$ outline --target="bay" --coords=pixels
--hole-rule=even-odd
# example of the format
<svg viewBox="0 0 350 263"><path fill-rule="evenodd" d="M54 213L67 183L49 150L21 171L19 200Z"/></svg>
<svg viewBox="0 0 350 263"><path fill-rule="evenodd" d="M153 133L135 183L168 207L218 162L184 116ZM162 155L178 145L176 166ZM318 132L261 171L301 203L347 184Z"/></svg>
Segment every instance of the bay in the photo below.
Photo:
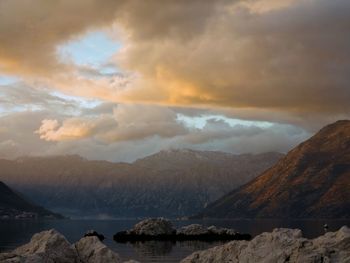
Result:
<svg viewBox="0 0 350 263"><path fill-rule="evenodd" d="M146 263L156 262L169 263L178 262L195 251L209 248L218 245L223 244L223 242L205 242L197 241L175 242L165 242L157 241L141 242L132 244L128 243L124 244L113 241L113 235L117 232L131 228L131 227L140 220L132 220L6 220L0 221L0 252L9 251L28 242L34 233L54 228L65 236L72 243L78 241L84 234L88 230L93 229L105 235L106 237L105 244L120 255L123 260L134 259ZM315 238L324 233L323 226L326 222L329 226L329 231L335 231L344 225L350 226L350 220L272 220L259 220L177 220L173 221L174 226L178 227L194 223L198 223L207 226L213 225L223 227L233 228L242 233L248 233L255 236L263 232L271 231L275 228L285 227L288 228L297 228L302 230L305 237L310 238Z"/></svg>

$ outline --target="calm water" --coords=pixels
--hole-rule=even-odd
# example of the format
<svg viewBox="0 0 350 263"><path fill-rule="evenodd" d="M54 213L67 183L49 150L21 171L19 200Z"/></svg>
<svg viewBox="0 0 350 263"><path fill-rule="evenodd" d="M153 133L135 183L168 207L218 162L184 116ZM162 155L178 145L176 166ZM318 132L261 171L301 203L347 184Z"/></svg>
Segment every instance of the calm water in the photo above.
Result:
<svg viewBox="0 0 350 263"><path fill-rule="evenodd" d="M48 229L54 228L63 234L71 242L75 242L80 239L87 230L92 229L104 234L107 238L104 242L121 256L123 260L134 259L143 262L156 262L169 263L178 262L183 258L195 251L205 249L222 243L219 242L211 243L192 241L171 243L173 242L163 242L157 241L132 244L120 244L113 241L112 237L116 232L131 228L138 220L112 220L108 221L86 220L29 221L25 220L9 220L7 221L0 221L0 251L2 252L11 250L18 246L28 242L33 234ZM350 226L350 220L345 221L305 220L292 221L270 220L193 220L189 221L174 221L175 226L180 226L195 223L200 223L208 226L213 225L233 228L243 233L249 233L254 236L266 231L270 231L274 228L279 227L298 228L303 230L304 236L309 238L313 238L323 234L323 225L327 222L330 231L338 230L341 226L346 225Z"/></svg>

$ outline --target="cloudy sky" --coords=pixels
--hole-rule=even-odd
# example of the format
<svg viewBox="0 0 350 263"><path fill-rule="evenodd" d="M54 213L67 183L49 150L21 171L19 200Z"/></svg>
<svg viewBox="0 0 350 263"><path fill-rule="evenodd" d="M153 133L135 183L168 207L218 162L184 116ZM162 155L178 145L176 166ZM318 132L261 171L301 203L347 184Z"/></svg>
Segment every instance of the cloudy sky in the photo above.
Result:
<svg viewBox="0 0 350 263"><path fill-rule="evenodd" d="M178 148L226 151L236 153L257 153L269 151L286 152L325 125L336 120L350 117L350 1L346 0L162 0L74 0L0 0L0 158L13 158L24 155L79 154L90 159L104 159L114 161L132 161L163 149Z"/></svg>

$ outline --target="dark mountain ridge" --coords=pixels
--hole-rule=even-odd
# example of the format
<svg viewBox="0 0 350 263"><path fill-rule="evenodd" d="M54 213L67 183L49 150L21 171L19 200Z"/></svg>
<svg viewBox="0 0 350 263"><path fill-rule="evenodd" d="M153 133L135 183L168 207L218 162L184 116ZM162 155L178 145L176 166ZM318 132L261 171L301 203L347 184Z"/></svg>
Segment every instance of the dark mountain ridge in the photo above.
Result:
<svg viewBox="0 0 350 263"><path fill-rule="evenodd" d="M20 194L10 189L7 185L0 181L0 219L23 218L39 218L43 217L50 218L63 218L61 215L53 213L41 207L34 204L26 199Z"/></svg>
<svg viewBox="0 0 350 263"><path fill-rule="evenodd" d="M343 120L324 127L315 135L292 150L274 166L250 182L227 194L211 204L195 217L238 218L350 218L350 121Z"/></svg>
<svg viewBox="0 0 350 263"><path fill-rule="evenodd" d="M228 192L234 187L242 185L276 163L283 155L278 153L236 155L218 152L205 152L189 150L171 150L160 152L132 163L113 163L105 161L89 161L78 156L34 157L20 158L14 161L0 160L0 179L24 193L36 202L52 210L71 216L132 217L157 216L179 217L199 212L206 205Z"/></svg>

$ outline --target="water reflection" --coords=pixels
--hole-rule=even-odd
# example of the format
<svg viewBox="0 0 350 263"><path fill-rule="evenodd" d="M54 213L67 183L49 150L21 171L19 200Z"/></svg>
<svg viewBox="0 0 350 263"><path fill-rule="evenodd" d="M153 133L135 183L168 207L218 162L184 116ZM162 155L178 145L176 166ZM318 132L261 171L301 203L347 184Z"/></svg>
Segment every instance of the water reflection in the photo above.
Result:
<svg viewBox="0 0 350 263"><path fill-rule="evenodd" d="M170 241L146 241L144 242L136 242L132 244L134 249L139 253L144 254L148 254L156 256L163 256L168 254L171 253L174 243Z"/></svg>
<svg viewBox="0 0 350 263"><path fill-rule="evenodd" d="M203 250L209 248L207 247L212 247L216 246L221 245L227 242L223 241L208 242L200 241L196 241L192 240L190 241L186 241L176 242L176 245L180 247L185 247L190 249L194 251Z"/></svg>
<svg viewBox="0 0 350 263"><path fill-rule="evenodd" d="M138 254L157 256L165 256L172 253L174 248L178 249L180 248L185 249L191 251L195 251L207 249L208 247L212 247L226 243L224 242L215 242L195 241L146 241L134 242L130 243L134 249Z"/></svg>

